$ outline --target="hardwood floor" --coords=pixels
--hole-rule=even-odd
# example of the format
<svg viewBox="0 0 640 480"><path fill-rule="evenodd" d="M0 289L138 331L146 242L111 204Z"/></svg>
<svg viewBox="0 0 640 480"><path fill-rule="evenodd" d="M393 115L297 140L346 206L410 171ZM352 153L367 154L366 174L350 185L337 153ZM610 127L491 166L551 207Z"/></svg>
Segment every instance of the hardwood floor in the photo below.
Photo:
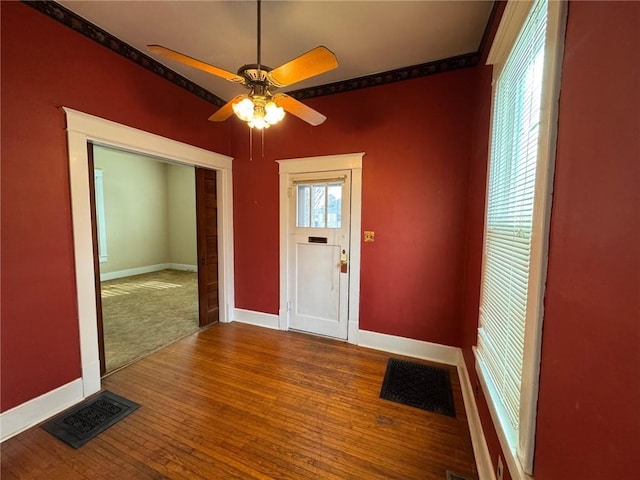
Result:
<svg viewBox="0 0 640 480"><path fill-rule="evenodd" d="M383 400L378 397L389 354L317 337L233 323L215 325L178 342L103 379L103 387L141 404L141 408L76 451L37 426L1 444L1 479L218 479L446 479L447 469L471 480L478 478L456 368L447 366L451 376L457 419Z"/></svg>

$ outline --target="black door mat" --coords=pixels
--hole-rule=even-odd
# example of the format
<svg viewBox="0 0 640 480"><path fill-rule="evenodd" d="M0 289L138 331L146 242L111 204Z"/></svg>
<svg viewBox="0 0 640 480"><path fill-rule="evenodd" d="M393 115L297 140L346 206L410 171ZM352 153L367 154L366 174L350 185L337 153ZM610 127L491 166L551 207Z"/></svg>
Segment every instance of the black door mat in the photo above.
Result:
<svg viewBox="0 0 640 480"><path fill-rule="evenodd" d="M446 476L447 474L446 480L468 480L468 478L454 472L447 470L446 472Z"/></svg>
<svg viewBox="0 0 640 480"><path fill-rule="evenodd" d="M380 394L381 398L448 416L455 417L455 410L449 373L446 369L430 366L413 362L389 358L386 371Z"/></svg>
<svg viewBox="0 0 640 480"><path fill-rule="evenodd" d="M140 405L108 391L104 391L99 394L86 400L56 416L42 425L43 429L74 448L78 448L137 409Z"/></svg>

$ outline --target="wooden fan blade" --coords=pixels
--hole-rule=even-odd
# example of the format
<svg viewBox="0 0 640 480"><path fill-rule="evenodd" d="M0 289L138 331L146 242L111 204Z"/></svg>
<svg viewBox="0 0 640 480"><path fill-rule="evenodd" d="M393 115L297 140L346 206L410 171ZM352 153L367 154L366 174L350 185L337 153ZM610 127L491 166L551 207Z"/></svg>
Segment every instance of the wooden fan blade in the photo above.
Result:
<svg viewBox="0 0 640 480"><path fill-rule="evenodd" d="M279 93L274 96L273 99L275 103L289 113L314 126L321 125L326 119L327 117L301 102L283 93Z"/></svg>
<svg viewBox="0 0 640 480"><path fill-rule="evenodd" d="M206 63L170 49L159 45L148 45L147 48L150 52L185 64L230 81L243 84L245 83L245 79L238 75L215 66Z"/></svg>
<svg viewBox="0 0 640 480"><path fill-rule="evenodd" d="M333 53L324 46L319 46L284 64L272 70L268 73L268 77L271 83L277 87L284 87L326 72L335 69L338 65L337 59Z"/></svg>
<svg viewBox="0 0 640 480"><path fill-rule="evenodd" d="M217 111L212 115L210 116L208 120L216 122L226 121L230 116L234 114L233 105L239 101L243 98L247 97L249 95L243 94L235 97L224 105Z"/></svg>

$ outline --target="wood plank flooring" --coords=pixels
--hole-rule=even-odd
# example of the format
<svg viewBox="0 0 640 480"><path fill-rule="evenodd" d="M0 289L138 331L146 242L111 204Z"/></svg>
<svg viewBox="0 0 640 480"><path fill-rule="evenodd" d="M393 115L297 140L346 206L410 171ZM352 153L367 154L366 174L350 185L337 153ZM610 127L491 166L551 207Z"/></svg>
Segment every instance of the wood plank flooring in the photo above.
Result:
<svg viewBox="0 0 640 480"><path fill-rule="evenodd" d="M451 376L457 419L383 400L378 397L389 354L318 337L233 323L218 324L182 340L103 379L103 387L141 404L141 408L76 451L37 426L1 444L1 480L20 479L409 479L446 479L447 469L471 480L478 478L456 368L447 366Z"/></svg>

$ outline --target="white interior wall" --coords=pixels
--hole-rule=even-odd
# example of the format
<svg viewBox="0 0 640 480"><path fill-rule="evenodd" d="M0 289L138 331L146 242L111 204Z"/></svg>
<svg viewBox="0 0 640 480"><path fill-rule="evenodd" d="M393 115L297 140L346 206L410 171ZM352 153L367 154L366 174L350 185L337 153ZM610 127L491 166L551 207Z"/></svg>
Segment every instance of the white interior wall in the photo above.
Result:
<svg viewBox="0 0 640 480"><path fill-rule="evenodd" d="M196 254L195 172L193 167L166 163L144 156L94 145L94 166L103 170L104 201L108 256L107 261L100 264L102 280L152 271L170 266L195 270Z"/></svg>
<svg viewBox="0 0 640 480"><path fill-rule="evenodd" d="M168 203L167 207L168 219L169 263L181 265L195 266L197 262L196 198L195 193L195 173L193 167L173 164L167 164L167 196Z"/></svg>

